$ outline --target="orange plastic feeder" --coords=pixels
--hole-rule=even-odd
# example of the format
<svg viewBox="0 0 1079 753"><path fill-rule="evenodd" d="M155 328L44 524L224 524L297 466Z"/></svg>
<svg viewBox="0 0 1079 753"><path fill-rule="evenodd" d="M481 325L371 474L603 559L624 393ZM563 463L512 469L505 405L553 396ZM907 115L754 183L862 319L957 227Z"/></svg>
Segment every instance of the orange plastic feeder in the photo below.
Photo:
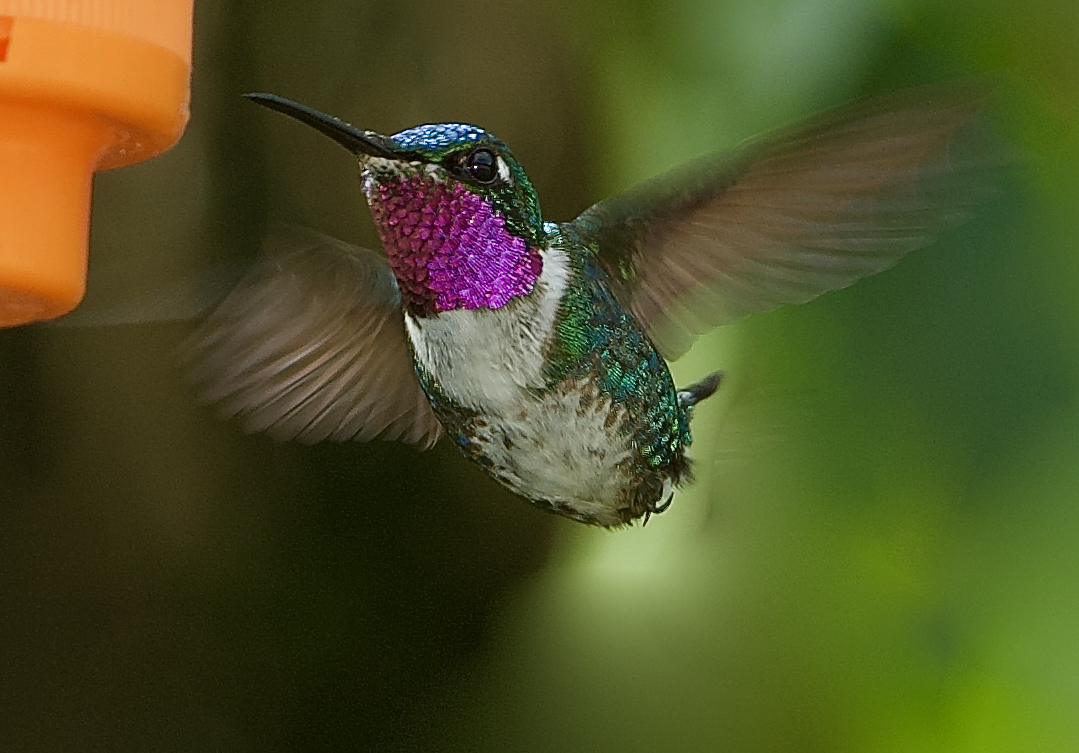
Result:
<svg viewBox="0 0 1079 753"><path fill-rule="evenodd" d="M142 161L170 148L180 137L188 119L192 14L191 0L0 0L0 327L62 316L77 305L85 292L92 172Z"/></svg>

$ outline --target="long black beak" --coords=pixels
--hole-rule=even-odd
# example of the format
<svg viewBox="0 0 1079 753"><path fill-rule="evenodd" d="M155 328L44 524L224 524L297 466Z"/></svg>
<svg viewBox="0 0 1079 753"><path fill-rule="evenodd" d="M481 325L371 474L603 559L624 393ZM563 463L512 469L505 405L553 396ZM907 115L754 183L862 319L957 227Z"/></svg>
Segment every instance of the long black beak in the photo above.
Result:
<svg viewBox="0 0 1079 753"><path fill-rule="evenodd" d="M314 128L355 154L392 159L400 159L400 155L393 150L393 143L386 137L371 131L362 131L343 121L293 101L269 93L250 93L243 96L256 103L286 115Z"/></svg>

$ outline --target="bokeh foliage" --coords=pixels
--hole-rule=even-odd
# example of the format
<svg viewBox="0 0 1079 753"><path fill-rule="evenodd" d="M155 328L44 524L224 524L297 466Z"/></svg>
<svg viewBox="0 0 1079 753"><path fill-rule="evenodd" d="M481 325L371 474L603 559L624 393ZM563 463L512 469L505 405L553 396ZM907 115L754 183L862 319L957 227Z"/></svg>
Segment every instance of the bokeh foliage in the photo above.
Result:
<svg viewBox="0 0 1079 753"><path fill-rule="evenodd" d="M121 299L226 258L253 254L269 221L295 221L368 246L377 243L349 159L327 141L238 99L242 91L273 90L378 131L445 119L479 123L510 143L537 186L548 219L569 218L593 201L675 163L858 95L991 70L1000 81L991 119L1022 155L1024 167L1001 175L1002 196L975 221L882 275L798 308L761 316L706 336L673 370L682 384L722 366L730 380L695 418L699 483L646 528L608 534L544 515L514 500L444 446L424 455L392 444L297 447L241 435L196 404L172 358L189 325L150 325L103 331L20 329L0 336L0 749L213 749L909 751L1072 751L1079 745L1079 418L1077 414L1079 238L1079 7L1070 2L847 0L496 3L200 0L197 8L194 117L182 144L164 158L97 178L93 227L92 296Z"/></svg>

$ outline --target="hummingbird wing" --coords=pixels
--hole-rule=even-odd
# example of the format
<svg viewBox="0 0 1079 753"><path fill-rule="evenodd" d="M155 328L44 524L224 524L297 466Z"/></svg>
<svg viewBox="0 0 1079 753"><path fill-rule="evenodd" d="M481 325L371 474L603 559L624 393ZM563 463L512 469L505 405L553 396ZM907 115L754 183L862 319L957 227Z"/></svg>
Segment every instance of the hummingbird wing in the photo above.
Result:
<svg viewBox="0 0 1079 753"><path fill-rule="evenodd" d="M395 439L429 448L443 432L414 374L402 316L400 292L388 264L377 254L308 230L292 228L278 230L268 241L270 253L255 265L191 337L186 356L204 401L218 404L224 416L237 417L248 432L264 432L277 440L297 439L301 441Z"/></svg>
<svg viewBox="0 0 1079 753"><path fill-rule="evenodd" d="M664 356L672 361L687 350L697 335L747 315L805 301L891 267L907 252L930 244L937 233L969 220L973 206L995 194L978 172L991 165L976 154L965 160L956 150L988 96L988 87L966 82L915 88L880 97L865 99L749 140L735 148L681 166L590 207L568 227L595 251L597 260L607 269L616 298L633 314Z"/></svg>

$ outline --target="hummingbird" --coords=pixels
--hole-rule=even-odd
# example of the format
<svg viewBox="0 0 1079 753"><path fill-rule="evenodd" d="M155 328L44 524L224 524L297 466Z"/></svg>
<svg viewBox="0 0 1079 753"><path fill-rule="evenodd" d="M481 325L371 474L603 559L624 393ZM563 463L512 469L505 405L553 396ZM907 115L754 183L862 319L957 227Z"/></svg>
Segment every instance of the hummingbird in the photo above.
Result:
<svg viewBox="0 0 1079 753"><path fill-rule="evenodd" d="M675 386L667 362L684 354L697 336L717 326L786 304L802 303L893 266L905 253L930 244L938 233L964 222L985 194L971 167L956 159L955 146L986 102L985 88L962 83L929 86L863 99L683 165L591 206L570 222L547 222L531 181L507 145L483 128L458 122L420 125L389 136L365 130L275 94L247 94L248 99L312 127L348 150L358 164L362 188L385 253L359 248L311 231L289 229L197 330L191 350L193 379L226 416L238 417L245 430L299 441L391 439L429 449L443 436L509 491L545 510L596 526L620 527L668 509L674 490L692 480L690 420L697 405L718 390L720 370L683 389ZM662 151L666 137L656 133L653 146Z"/></svg>

